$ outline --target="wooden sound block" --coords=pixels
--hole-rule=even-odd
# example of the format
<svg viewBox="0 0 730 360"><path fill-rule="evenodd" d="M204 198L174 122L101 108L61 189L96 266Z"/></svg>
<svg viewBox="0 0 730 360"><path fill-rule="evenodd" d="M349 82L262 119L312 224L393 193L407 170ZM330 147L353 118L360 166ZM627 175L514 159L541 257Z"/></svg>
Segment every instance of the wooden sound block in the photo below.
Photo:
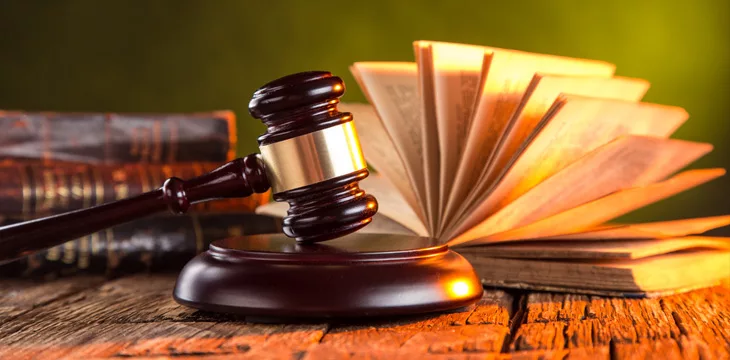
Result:
<svg viewBox="0 0 730 360"><path fill-rule="evenodd" d="M180 304L207 311L243 314L249 316L271 318L342 318L416 314L457 309L474 303L482 296L482 289L479 279L470 264L460 255L432 239L414 236L354 233L343 237L319 244L300 244L282 234L245 236L229 238L212 243L209 250L199 255L188 263L179 275L174 291L174 299Z"/></svg>

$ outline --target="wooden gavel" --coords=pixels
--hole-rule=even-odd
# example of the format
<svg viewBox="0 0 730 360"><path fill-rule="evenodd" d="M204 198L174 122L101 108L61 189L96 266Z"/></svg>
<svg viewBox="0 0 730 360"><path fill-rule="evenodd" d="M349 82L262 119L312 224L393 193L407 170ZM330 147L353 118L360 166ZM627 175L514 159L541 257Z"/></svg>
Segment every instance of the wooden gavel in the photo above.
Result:
<svg viewBox="0 0 730 360"><path fill-rule="evenodd" d="M250 115L259 119L267 126L266 133L257 138L261 154L253 154L232 161L204 175L185 181L175 177L166 180L161 188L133 197L67 213L11 225L0 228L0 262L11 260L119 224L169 209L173 214L184 214L191 204L222 198L244 197L272 189L274 200L288 202L290 207L283 221L283 233L301 243L317 242L336 238L354 232L368 224L377 211L377 201L358 187L358 182L369 175L350 113L339 113L337 105L345 90L343 81L329 73L320 71L293 74L268 83L255 92L249 104Z"/></svg>

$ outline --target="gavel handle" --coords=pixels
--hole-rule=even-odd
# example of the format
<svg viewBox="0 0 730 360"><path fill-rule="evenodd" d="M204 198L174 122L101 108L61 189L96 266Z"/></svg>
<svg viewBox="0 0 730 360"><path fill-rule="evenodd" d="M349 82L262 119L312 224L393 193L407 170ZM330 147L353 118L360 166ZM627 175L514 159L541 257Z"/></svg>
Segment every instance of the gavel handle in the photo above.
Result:
<svg viewBox="0 0 730 360"><path fill-rule="evenodd" d="M208 173L186 181L174 177L167 179L161 188L140 195L93 207L11 225L0 227L0 263L6 262L101 230L116 225L147 216L167 209L176 214L184 214L191 204L222 198L239 197L247 197L254 193L262 193L268 190L270 186L265 174L263 163L256 154L234 160Z"/></svg>

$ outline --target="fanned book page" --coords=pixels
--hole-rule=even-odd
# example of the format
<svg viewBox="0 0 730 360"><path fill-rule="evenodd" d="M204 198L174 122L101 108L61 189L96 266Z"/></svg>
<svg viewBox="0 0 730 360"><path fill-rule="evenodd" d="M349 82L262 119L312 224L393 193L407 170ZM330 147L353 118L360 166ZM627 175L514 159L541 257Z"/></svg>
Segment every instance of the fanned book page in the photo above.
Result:
<svg viewBox="0 0 730 360"><path fill-rule="evenodd" d="M648 80L615 76L615 65L599 60L571 58L484 46L428 41L415 41L413 62L394 61L356 62L350 68L368 103L342 103L339 110L352 113L367 162L376 171L359 185L377 197L380 205L377 217L362 232L412 234L436 238L461 252L475 267L484 283L534 289L554 289L586 293L645 295L684 290L714 284L719 278L730 277L730 239L697 236L730 224L730 216L675 219L635 224L616 224L611 221L630 212L694 188L724 175L726 170L688 168L713 149L711 144L670 138L690 117L681 107L641 101L650 87ZM287 208L273 203L260 207L260 212L284 217ZM673 271L655 274L670 266Z"/></svg>
<svg viewBox="0 0 730 360"><path fill-rule="evenodd" d="M420 98L418 87L417 68L415 63L356 63L351 68L353 74L363 88L366 95L371 103L375 105L376 112L379 116L384 129L390 138L397 152L390 155L400 158L419 207L415 209L421 218L425 219L427 224L426 196L424 174L424 150L422 138Z"/></svg>

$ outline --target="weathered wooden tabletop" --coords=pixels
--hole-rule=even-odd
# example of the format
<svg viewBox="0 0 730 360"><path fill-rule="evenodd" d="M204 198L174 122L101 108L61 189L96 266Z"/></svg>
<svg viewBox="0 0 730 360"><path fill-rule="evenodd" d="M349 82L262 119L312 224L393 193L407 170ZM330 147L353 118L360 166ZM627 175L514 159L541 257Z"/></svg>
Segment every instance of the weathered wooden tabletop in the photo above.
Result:
<svg viewBox="0 0 730 360"><path fill-rule="evenodd" d="M476 306L453 313L370 322L293 324L282 325L247 323L245 319L199 312L178 305L170 298L175 275L140 275L108 281L99 277L73 277L41 283L24 280L0 280L0 359L92 359L97 358L194 359L412 359L575 358L730 358L730 287L724 286L656 299L629 299L592 297L543 293L514 293L490 289Z"/></svg>

